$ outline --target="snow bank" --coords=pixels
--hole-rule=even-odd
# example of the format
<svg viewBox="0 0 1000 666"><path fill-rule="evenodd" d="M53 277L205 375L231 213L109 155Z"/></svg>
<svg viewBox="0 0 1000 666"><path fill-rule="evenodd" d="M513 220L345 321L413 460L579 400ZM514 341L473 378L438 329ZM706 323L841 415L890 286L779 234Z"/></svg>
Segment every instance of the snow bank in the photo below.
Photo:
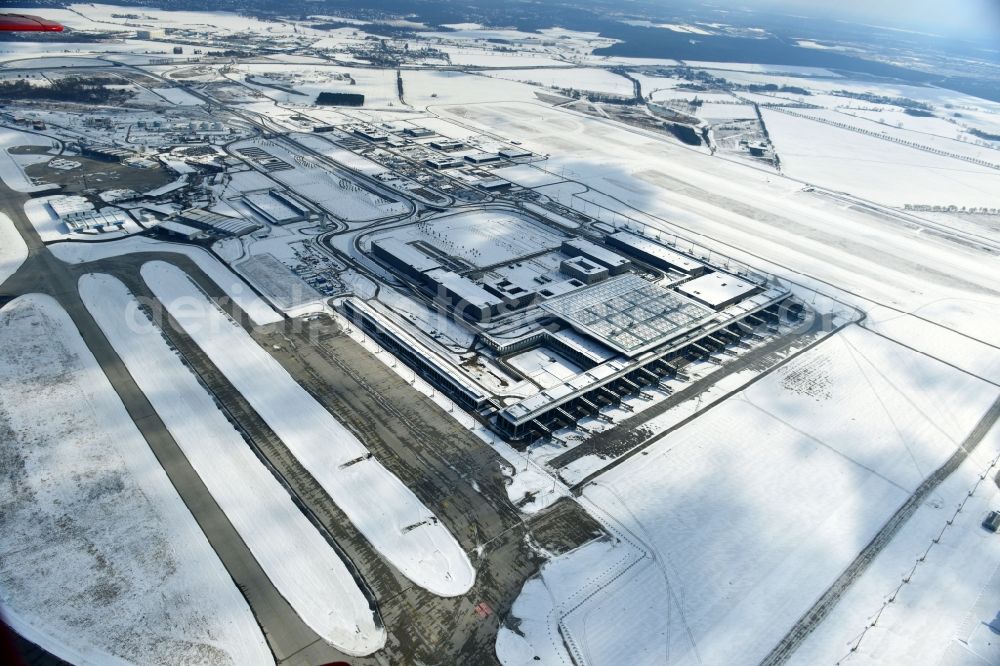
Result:
<svg viewBox="0 0 1000 666"><path fill-rule="evenodd" d="M255 324L259 326L282 321L282 316L276 312L262 299L249 289L245 282L215 257L200 247L156 241L142 237L132 237L115 242L92 244L66 242L49 245L50 251L58 258L66 263L79 264L95 261L131 253L150 252L160 252L182 254L190 259L223 290L228 297L248 315Z"/></svg>
<svg viewBox="0 0 1000 666"><path fill-rule="evenodd" d="M27 246L11 220L6 214L0 213L0 285L14 274L27 258L28 254Z"/></svg>
<svg viewBox="0 0 1000 666"><path fill-rule="evenodd" d="M341 559L302 513L221 412L205 388L169 348L158 330L139 309L135 298L121 282L109 275L89 274L80 279L80 296L129 371L210 491L275 586L308 626L337 648L351 655L370 654L384 645L385 631L377 625L369 604Z"/></svg>
<svg viewBox="0 0 1000 666"><path fill-rule="evenodd" d="M270 664L274 662L251 611L125 410L121 402L65 312L49 296L31 295L16 299L0 311L0 454L5 462L0 468L0 593L6 617L16 631L57 656L74 663L105 664L139 663Z"/></svg>
<svg viewBox="0 0 1000 666"><path fill-rule="evenodd" d="M172 315L263 418L362 533L383 556L413 582L440 596L457 596L467 591L474 581L475 570L453 536L404 484L375 460L359 440L308 394L285 370L246 333L210 303L180 269L162 262L149 262L142 267L143 278Z"/></svg>

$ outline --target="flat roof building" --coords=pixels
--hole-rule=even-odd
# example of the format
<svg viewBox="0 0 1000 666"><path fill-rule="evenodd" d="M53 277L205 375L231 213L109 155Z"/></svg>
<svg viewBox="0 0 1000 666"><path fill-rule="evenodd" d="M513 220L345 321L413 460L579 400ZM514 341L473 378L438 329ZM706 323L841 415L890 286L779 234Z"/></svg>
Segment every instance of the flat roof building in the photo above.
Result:
<svg viewBox="0 0 1000 666"><path fill-rule="evenodd" d="M630 356L646 351L699 326L715 315L712 310L660 285L648 281L632 273L627 273L593 286L549 299L541 304L542 309L560 318L579 332L592 337L608 347Z"/></svg>
<svg viewBox="0 0 1000 666"><path fill-rule="evenodd" d="M453 151L458 150L464 147L464 143L460 141L449 139L439 139L430 141L430 146L435 149L443 151Z"/></svg>
<svg viewBox="0 0 1000 666"><path fill-rule="evenodd" d="M156 228L189 241L202 236L202 231L194 227L184 224L180 222L167 220L160 223Z"/></svg>
<svg viewBox="0 0 1000 666"><path fill-rule="evenodd" d="M237 237L249 234L262 228L261 224L241 218L230 217L202 209L190 208L176 214L179 219L191 225L218 233Z"/></svg>
<svg viewBox="0 0 1000 666"><path fill-rule="evenodd" d="M120 228L131 219L125 211L112 208L106 208L101 210L91 210L73 213L62 218L62 220L67 226L71 232L80 232L92 230L103 231L114 228Z"/></svg>
<svg viewBox="0 0 1000 666"><path fill-rule="evenodd" d="M374 142L382 142L388 140L388 135L374 127L367 126L355 127L353 133Z"/></svg>
<svg viewBox="0 0 1000 666"><path fill-rule="evenodd" d="M415 138L419 138L431 136L436 133L432 130L421 127L412 127L404 129L404 134Z"/></svg>
<svg viewBox="0 0 1000 666"><path fill-rule="evenodd" d="M500 159L499 154L480 151L465 155L464 159L469 162L475 164L482 164L497 161Z"/></svg>
<svg viewBox="0 0 1000 666"><path fill-rule="evenodd" d="M464 161L458 158L450 157L431 157L426 159L425 158L425 163L432 168L440 170L464 166Z"/></svg>
<svg viewBox="0 0 1000 666"><path fill-rule="evenodd" d="M424 273L428 284L434 291L437 298L447 300L457 312L477 322L487 321L492 315L497 313L504 301L471 280L451 271L442 268L438 268Z"/></svg>
<svg viewBox="0 0 1000 666"><path fill-rule="evenodd" d="M626 271L631 266L631 261L603 247L584 239L563 240L560 252L572 257L582 256L607 268L610 275L617 275Z"/></svg>
<svg viewBox="0 0 1000 666"><path fill-rule="evenodd" d="M93 210L94 206L83 196L62 196L50 199L47 204L57 218L61 218Z"/></svg>
<svg viewBox="0 0 1000 666"><path fill-rule="evenodd" d="M476 185L480 188L489 191L493 191L507 188L511 186L511 182L501 178L487 178L479 181Z"/></svg>
<svg viewBox="0 0 1000 666"><path fill-rule="evenodd" d="M720 310L759 292L761 287L753 283L722 272L711 272L678 285L675 289L691 299L716 310Z"/></svg>
<svg viewBox="0 0 1000 666"><path fill-rule="evenodd" d="M641 236L624 231L620 231L606 236L605 239L611 246L637 258L661 270L671 270L695 276L705 273L708 269L705 265L694 259L670 249L666 246Z"/></svg>
<svg viewBox="0 0 1000 666"><path fill-rule="evenodd" d="M577 256L562 261L560 265L560 271L569 276L577 279L586 284L593 284L609 278L609 273L608 268L581 256Z"/></svg>
<svg viewBox="0 0 1000 666"><path fill-rule="evenodd" d="M519 148L503 148L498 151L499 155L506 159L510 159L528 157L532 155L530 151Z"/></svg>
<svg viewBox="0 0 1000 666"><path fill-rule="evenodd" d="M282 225L305 220L308 216L309 210L294 200L275 191L269 191L245 195L242 200L254 211L270 223L276 225Z"/></svg>
<svg viewBox="0 0 1000 666"><path fill-rule="evenodd" d="M377 258L385 262L398 271L416 280L421 283L425 281L424 273L436 269L441 268L441 264L436 260L422 252L413 246L393 238L375 240L372 244L372 254Z"/></svg>

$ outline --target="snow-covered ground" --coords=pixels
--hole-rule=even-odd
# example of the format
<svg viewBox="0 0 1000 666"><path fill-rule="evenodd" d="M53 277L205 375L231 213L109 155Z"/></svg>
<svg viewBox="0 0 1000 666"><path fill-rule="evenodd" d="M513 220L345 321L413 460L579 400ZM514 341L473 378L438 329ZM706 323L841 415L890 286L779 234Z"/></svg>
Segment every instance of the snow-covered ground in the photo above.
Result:
<svg viewBox="0 0 1000 666"><path fill-rule="evenodd" d="M189 258L224 291L227 296L248 315L255 324L264 325L281 321L283 317L271 307L247 286L245 282L206 250L195 246L156 241L143 237L132 237L110 243L90 244L66 242L49 245L50 251L62 261L73 264L80 264L131 253L150 252L161 252L183 254Z"/></svg>
<svg viewBox="0 0 1000 666"><path fill-rule="evenodd" d="M175 87L167 87L165 88L152 88L151 91L156 94L165 99L172 104L184 106L192 106L204 104L202 100L192 95L183 89Z"/></svg>
<svg viewBox="0 0 1000 666"><path fill-rule="evenodd" d="M22 132L4 127L0 127L0 177L7 186L17 192L37 192L56 188L57 186L49 184L43 185L33 185L25 174L21 166L15 157L8 152L9 148L20 146L51 146L53 143L52 139L32 133Z"/></svg>
<svg viewBox="0 0 1000 666"><path fill-rule="evenodd" d="M541 85L547 87L561 89L572 89L588 92L603 93L631 97L633 93L633 84L629 79L605 69L595 68L565 68L516 70L491 70L488 75L492 77Z"/></svg>
<svg viewBox="0 0 1000 666"><path fill-rule="evenodd" d="M142 267L143 278L174 317L329 494L376 550L413 582L440 596L456 596L470 589L476 572L454 537L399 479L380 464L356 437L307 393L284 369L245 332L208 301L183 272L164 262L150 262Z"/></svg>
<svg viewBox="0 0 1000 666"><path fill-rule="evenodd" d="M910 493L952 453L997 396L997 388L949 366L856 327L850 327L793 360L584 487L584 502L595 516L612 524L623 540L597 561L576 569L572 586L563 581L543 603L556 606L546 620L558 620L579 664L752 663L759 661L855 556ZM514 655L508 663L525 663L513 657L552 649L547 629L532 626L539 612L529 600L542 598L527 586L527 606L520 615L525 633L545 642L527 647L506 634L499 645Z"/></svg>
<svg viewBox="0 0 1000 666"><path fill-rule="evenodd" d="M780 156L783 170L788 175L820 186L851 193L883 204L900 207L906 204L977 206L997 207L1000 203L1000 171L887 141L871 136L773 110L762 109L762 114L775 149ZM866 125L865 121L838 114L836 120L851 125ZM954 152L968 152L959 147Z"/></svg>
<svg viewBox="0 0 1000 666"><path fill-rule="evenodd" d="M58 198L62 195L51 195L53 196L29 199L24 206L24 213L34 227L43 242L48 242L67 239L70 234L68 227L57 217L47 205L49 200Z"/></svg>
<svg viewBox="0 0 1000 666"><path fill-rule="evenodd" d="M432 105L455 103L471 103L491 101L530 100L536 99L535 93L539 89L532 85L457 71L436 71L404 70L402 74L406 99L407 103L417 107Z"/></svg>
<svg viewBox="0 0 1000 666"><path fill-rule="evenodd" d="M89 274L80 279L80 293L84 303L176 441L274 585L308 626L337 648L351 655L371 654L385 643L385 631L377 625L367 600L338 555L303 514L273 475L268 471L216 405L211 395L169 347L156 326L139 309L136 299L120 281L106 274Z"/></svg>
<svg viewBox="0 0 1000 666"><path fill-rule="evenodd" d="M5 213L0 213L0 284L7 280L23 263L28 255L27 247L23 239L15 227L12 220Z"/></svg>
<svg viewBox="0 0 1000 666"><path fill-rule="evenodd" d="M1000 509L1000 492L995 479L1000 470L1000 428L994 426L971 456L939 486L847 592L827 618L792 656L790 663L803 666L820 663L870 666L901 664L983 665L1000 663L998 609L1000 605L1000 538L979 525L989 511Z"/></svg>
<svg viewBox="0 0 1000 666"><path fill-rule="evenodd" d="M0 593L6 618L17 632L56 655L72 663L105 664L132 663L271 664L272 657L251 611L144 440L65 311L49 296L27 295L7 304L0 312L0 449L6 463L0 467L0 552Z"/></svg>

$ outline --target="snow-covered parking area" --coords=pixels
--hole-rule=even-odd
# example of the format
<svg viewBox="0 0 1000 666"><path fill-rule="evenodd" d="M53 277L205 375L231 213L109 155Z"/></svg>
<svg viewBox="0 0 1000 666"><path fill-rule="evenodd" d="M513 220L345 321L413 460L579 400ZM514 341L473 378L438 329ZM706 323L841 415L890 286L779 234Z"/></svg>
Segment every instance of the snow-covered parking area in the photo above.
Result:
<svg viewBox="0 0 1000 666"><path fill-rule="evenodd" d="M142 267L142 277L170 313L313 476L377 551L412 582L442 597L464 594L474 583L475 573L470 561L453 536L397 477L382 466L353 434L339 422L291 377L285 369L243 330L205 298L201 292L180 269L163 262L149 262Z"/></svg>
<svg viewBox="0 0 1000 666"><path fill-rule="evenodd" d="M49 296L31 295L19 297L0 310L0 554L0 594L6 619L18 633L63 659L76 664L272 664L273 659L249 607L170 482L65 311Z"/></svg>
<svg viewBox="0 0 1000 666"><path fill-rule="evenodd" d="M998 395L995 386L853 325L811 349L595 480L583 490L584 504L633 544L621 542L567 585L564 573L582 570L563 558L551 565L556 583L544 582L555 598L552 614L515 606L517 617L541 617L549 632L530 625L524 633L542 644L535 646L505 631L498 645L504 664L525 664L524 655L552 653L547 639L558 620L579 664L726 664L759 662L844 569L920 483L955 451ZM542 600L535 589L524 590Z"/></svg>
<svg viewBox="0 0 1000 666"><path fill-rule="evenodd" d="M108 275L89 274L80 279L80 294L88 309L176 441L279 592L311 628L336 647L352 655L369 654L384 645L385 631L376 625L373 612L344 563L303 514L214 403L212 397L170 348L155 325L138 309L138 303L122 282Z"/></svg>

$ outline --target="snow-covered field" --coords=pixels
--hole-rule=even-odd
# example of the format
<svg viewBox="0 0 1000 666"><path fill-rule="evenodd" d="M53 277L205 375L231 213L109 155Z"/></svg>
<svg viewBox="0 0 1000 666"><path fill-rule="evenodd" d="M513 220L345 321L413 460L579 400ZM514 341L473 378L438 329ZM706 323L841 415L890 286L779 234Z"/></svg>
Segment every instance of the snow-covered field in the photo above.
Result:
<svg viewBox="0 0 1000 666"><path fill-rule="evenodd" d="M144 440L65 311L49 296L27 295L7 304L0 312L0 448L5 464L0 467L0 552L0 593L6 618L17 632L54 654L73 663L104 664L140 663L267 664L274 662L251 611Z"/></svg>
<svg viewBox="0 0 1000 666"><path fill-rule="evenodd" d="M552 69L506 70L491 70L488 75L492 77L540 85L551 88L580 90L587 92L606 93L630 97L633 93L633 84L629 79L601 68L554 68Z"/></svg>
<svg viewBox="0 0 1000 666"><path fill-rule="evenodd" d="M883 204L900 207L906 204L977 206L997 207L1000 203L1000 171L912 148L866 135L772 110L762 109L762 114L772 141L781 159L783 171L792 177L835 190L848 192ZM844 117L839 121L859 125L864 124L863 120Z"/></svg>
<svg viewBox="0 0 1000 666"><path fill-rule="evenodd" d="M80 293L84 303L176 441L276 588L306 623L331 644L351 655L369 654L384 645L385 633L376 623L367 600L341 559L298 508L274 476L268 471L216 405L211 395L169 347L158 329L138 308L137 300L119 280L104 274L89 274L80 279Z"/></svg>
<svg viewBox="0 0 1000 666"><path fill-rule="evenodd" d="M156 94L165 99L172 104L184 106L192 106L204 104L202 100L192 95L183 89L175 87L167 87L165 88L156 88L150 89Z"/></svg>
<svg viewBox="0 0 1000 666"><path fill-rule="evenodd" d="M54 143L51 139L36 134L14 130L4 127L0 127L0 177L7 186L17 192L35 192L54 189L56 185L33 185L25 174L17 159L8 152L9 148L20 146L50 146Z"/></svg>
<svg viewBox="0 0 1000 666"><path fill-rule="evenodd" d="M391 69L333 67L329 65L298 64L241 64L236 71L248 73L254 78L246 82L239 76L241 82L276 102L295 105L312 105L320 92L344 92L359 93L365 96L365 108L399 106L395 71Z"/></svg>
<svg viewBox="0 0 1000 666"><path fill-rule="evenodd" d="M994 165L1000 165L1000 145L994 144L992 148L985 141L981 141L966 132L963 126L953 124L942 118L912 117L900 111L895 113L886 110L870 111L852 109L826 110L802 109L797 112L808 117L843 123L847 125L948 153L978 159Z"/></svg>
<svg viewBox="0 0 1000 666"><path fill-rule="evenodd" d="M586 486L582 496L596 517L612 520L629 539L574 574L574 583L552 591L563 631L580 664L751 663L759 661L836 577L920 482L952 453L997 396L996 388L946 365L853 326L798 357ZM636 548L643 558L611 584L605 579L633 562ZM520 616L526 622L539 613L529 605ZM549 634L534 626L529 634L544 638ZM536 655L552 646L531 646ZM511 640L523 655L526 646Z"/></svg>
<svg viewBox="0 0 1000 666"><path fill-rule="evenodd" d="M499 177L500 177L522 186L534 188L561 182L562 180L558 175L532 165L523 164L513 166L500 168L493 171Z"/></svg>
<svg viewBox="0 0 1000 666"><path fill-rule="evenodd" d="M457 71L434 71L404 70L402 73L406 102L418 108L432 105L458 103L470 103L490 101L528 100L535 99L536 86Z"/></svg>
<svg viewBox="0 0 1000 666"><path fill-rule="evenodd" d="M1000 643L995 639L998 630L997 613L1000 601L1000 540L979 525L989 511L1000 508L1000 492L994 480L1000 466L1000 428L994 426L971 456L937 488L933 498L920 507L894 539L847 592L828 618L820 625L792 657L791 664L839 663L848 665L935 664L1000 664Z"/></svg>
<svg viewBox="0 0 1000 666"><path fill-rule="evenodd" d="M90 244L66 242L54 244L48 247L56 257L65 262L73 264L80 264L131 253L152 252L161 252L183 254L193 261L210 278L221 288L230 299L246 313L257 326L282 321L283 317L272 308L246 285L244 281L212 255L200 247L156 241L143 237L131 237L110 243Z"/></svg>
<svg viewBox="0 0 1000 666"><path fill-rule="evenodd" d="M164 262L150 262L142 267L143 278L173 316L317 480L376 550L413 582L440 596L456 596L470 589L476 572L454 537L403 483L376 460L358 439L296 383L288 373L241 328L237 326L203 296L182 271Z"/></svg>
<svg viewBox="0 0 1000 666"><path fill-rule="evenodd" d="M27 246L9 217L5 213L0 213L0 285L8 279L21 266L28 256Z"/></svg>

